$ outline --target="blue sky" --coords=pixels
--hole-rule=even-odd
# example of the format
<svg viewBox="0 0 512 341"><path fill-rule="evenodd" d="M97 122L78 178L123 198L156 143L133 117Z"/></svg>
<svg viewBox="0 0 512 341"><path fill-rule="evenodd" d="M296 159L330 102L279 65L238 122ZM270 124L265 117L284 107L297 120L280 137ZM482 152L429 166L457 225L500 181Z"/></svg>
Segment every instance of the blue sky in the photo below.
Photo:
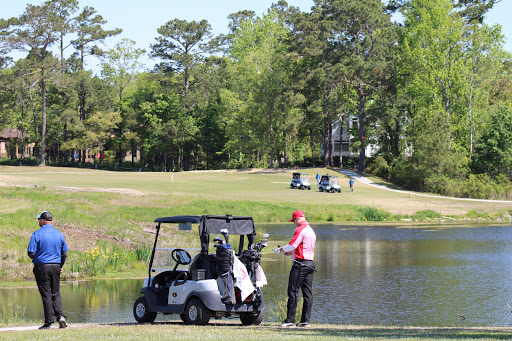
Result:
<svg viewBox="0 0 512 341"><path fill-rule="evenodd" d="M79 0L80 7L88 6L93 7L108 21L106 29L119 28L123 29L123 33L118 36L107 40L107 48L111 47L122 38L128 38L134 40L139 48L145 48L148 52L150 44L154 43L158 34L156 29L172 19L176 18L189 21L206 19L211 24L214 34L227 33L228 15L246 9L255 11L257 15L263 14L276 0L163 0ZM512 0L502 0L487 14L486 23L491 24L497 23L502 25L502 31L507 39L505 47L507 51L512 52L512 22L509 17L512 12ZM1 6L0 17L4 19L22 14L27 4L41 4L42 0L27 1L23 0L0 0ZM287 0L289 5L296 6L307 12L313 4L313 0ZM93 67L93 58L89 58L89 66Z"/></svg>

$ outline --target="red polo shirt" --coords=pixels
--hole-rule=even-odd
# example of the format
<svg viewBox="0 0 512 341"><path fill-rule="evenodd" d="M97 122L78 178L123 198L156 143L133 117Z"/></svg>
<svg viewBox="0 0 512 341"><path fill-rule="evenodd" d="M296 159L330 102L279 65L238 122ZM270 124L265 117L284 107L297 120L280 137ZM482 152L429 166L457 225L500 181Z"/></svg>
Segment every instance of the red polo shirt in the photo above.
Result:
<svg viewBox="0 0 512 341"><path fill-rule="evenodd" d="M303 220L300 225L296 227L293 237L289 244L288 244L282 248L286 252L296 251L293 254L293 258L296 259L314 260L314 251L316 240L316 235L313 230L309 225L307 221Z"/></svg>

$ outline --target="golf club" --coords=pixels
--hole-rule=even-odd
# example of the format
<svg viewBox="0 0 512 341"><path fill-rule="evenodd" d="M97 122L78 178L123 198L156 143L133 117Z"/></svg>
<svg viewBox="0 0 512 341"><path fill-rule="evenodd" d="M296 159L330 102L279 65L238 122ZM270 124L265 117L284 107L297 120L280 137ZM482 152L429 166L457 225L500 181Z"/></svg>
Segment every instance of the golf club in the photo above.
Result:
<svg viewBox="0 0 512 341"><path fill-rule="evenodd" d="M217 243L218 244L214 245L215 247L221 245L225 244L224 243L224 242L220 237L216 236L213 241Z"/></svg>
<svg viewBox="0 0 512 341"><path fill-rule="evenodd" d="M226 244L230 242L229 241L228 230L226 229L221 229L220 231L223 235L225 239L225 242Z"/></svg>
<svg viewBox="0 0 512 341"><path fill-rule="evenodd" d="M267 243L269 235L267 234L263 234L262 237L261 242L259 243L254 247L257 252L261 252L262 249L267 246ZM251 248L252 250L252 247Z"/></svg>
<svg viewBox="0 0 512 341"><path fill-rule="evenodd" d="M318 272L317 270L298 261L289 256L286 255L280 252L280 247L278 244L277 248L273 249L272 249L275 253L280 254L289 259L290 259L294 262L301 265L302 266L310 269L314 271L314 272Z"/></svg>

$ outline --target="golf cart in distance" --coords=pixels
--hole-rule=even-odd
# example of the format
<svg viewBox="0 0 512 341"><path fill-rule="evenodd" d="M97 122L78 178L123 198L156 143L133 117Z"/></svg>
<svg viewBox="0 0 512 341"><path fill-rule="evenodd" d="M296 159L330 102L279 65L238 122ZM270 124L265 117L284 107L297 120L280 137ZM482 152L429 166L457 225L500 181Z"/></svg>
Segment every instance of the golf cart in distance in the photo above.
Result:
<svg viewBox="0 0 512 341"><path fill-rule="evenodd" d="M328 192L332 192L332 193L336 192L340 193L341 189L338 182L338 178L337 176L327 175L322 175L320 181L317 185L320 192L326 191Z"/></svg>
<svg viewBox="0 0 512 341"><path fill-rule="evenodd" d="M141 290L142 295L134 302L133 313L138 323L153 322L158 313L169 314L179 314L185 324L206 325L212 316L217 319L238 314L243 325L258 325L262 321L264 305L263 295L260 287L267 283L260 265L262 247L266 246L268 235L264 234L260 243L254 245L256 230L252 217L201 215L185 215L183 216L163 217L155 220L157 224L155 240L149 263L148 274ZM167 224L179 224L180 229L191 230L191 224L198 224L199 236L201 248L171 248L158 245L161 227ZM229 235L240 235L239 248L237 255L232 249L228 241ZM222 234L224 238L216 236L213 240L216 253L209 253L210 234ZM248 248L244 250L244 238L248 243Z"/></svg>
<svg viewBox="0 0 512 341"><path fill-rule="evenodd" d="M297 188L300 189L304 190L306 187L309 191L311 188L308 175L309 174L304 173L294 172L292 177L291 186L290 184L291 189Z"/></svg>

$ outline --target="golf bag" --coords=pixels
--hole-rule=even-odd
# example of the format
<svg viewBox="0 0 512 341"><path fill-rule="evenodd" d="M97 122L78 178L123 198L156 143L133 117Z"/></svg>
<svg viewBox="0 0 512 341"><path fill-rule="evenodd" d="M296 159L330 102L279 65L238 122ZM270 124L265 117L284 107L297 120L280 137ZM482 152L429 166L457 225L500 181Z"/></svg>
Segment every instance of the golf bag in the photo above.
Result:
<svg viewBox="0 0 512 341"><path fill-rule="evenodd" d="M216 246L216 251L217 261L216 268L217 274L220 278L219 289L222 295L221 300L223 304L236 304L236 299L234 293L234 285L232 273L233 266L234 260L234 254L230 245L226 243L226 244Z"/></svg>

